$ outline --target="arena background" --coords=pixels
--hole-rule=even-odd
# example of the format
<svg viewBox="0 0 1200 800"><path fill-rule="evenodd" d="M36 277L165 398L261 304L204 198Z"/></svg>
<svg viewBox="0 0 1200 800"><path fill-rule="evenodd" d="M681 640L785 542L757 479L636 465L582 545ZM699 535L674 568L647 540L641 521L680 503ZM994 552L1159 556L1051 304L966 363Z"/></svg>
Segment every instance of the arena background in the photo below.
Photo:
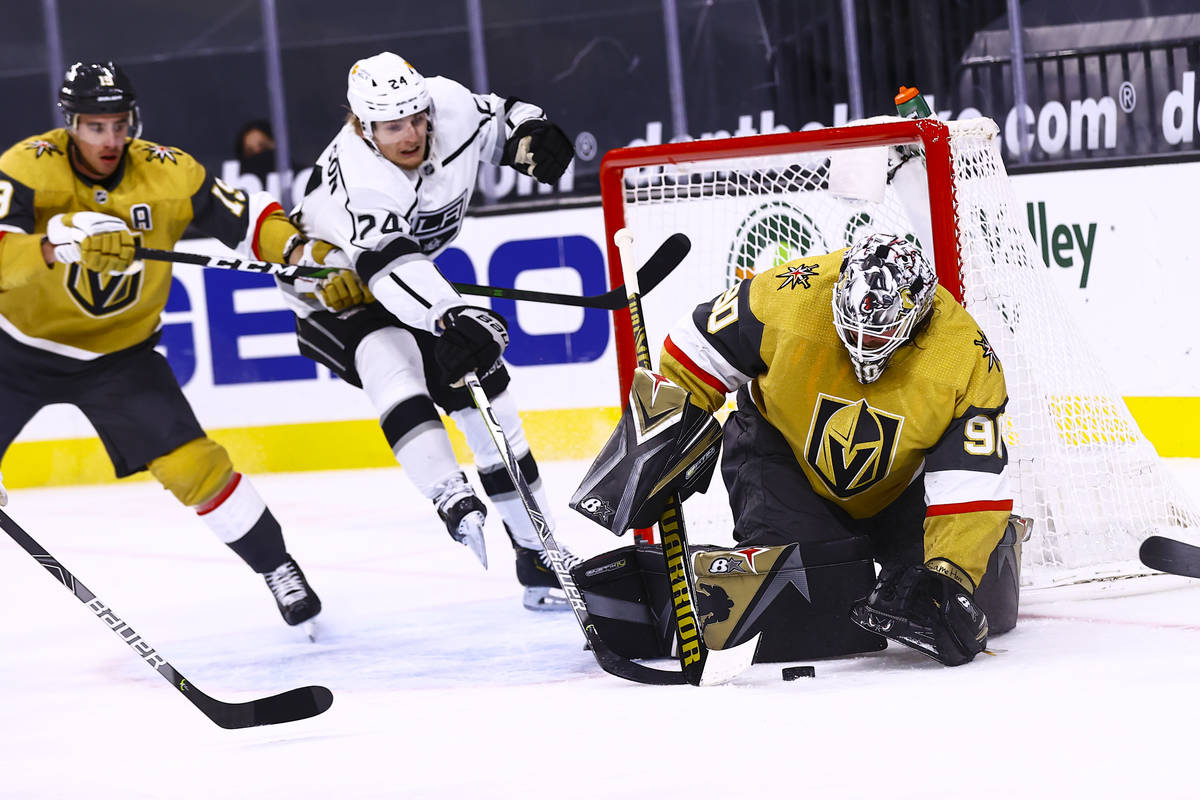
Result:
<svg viewBox="0 0 1200 800"><path fill-rule="evenodd" d="M1164 456L1200 456L1200 437L1189 423L1200 409L1199 339L1187 306L1198 257L1188 241L1200 160L1196 78L1200 57L1200 13L1186 0L1116 0L1048 2L921 0L609 0L490 0L324 3L313 0L216 0L189 7L133 0L115 8L77 0L46 0L8 8L0 39L0 91L8 100L0 131L4 146L62 123L53 101L65 65L76 60L114 60L129 72L138 90L147 139L183 148L229 181L258 188L232 158L234 133L248 119L269 117L277 130L279 166L265 187L286 196L341 123L346 71L355 60L386 49L400 53L425 75L447 75L471 87L538 102L575 140L580 157L557 187L539 187L507 170L484 173L464 234L438 261L453 280L590 293L606 289L602 224L596 178L601 155L613 147L836 125L857 117L889 113L897 86L917 84L942 118L990 115L1000 124L1006 161L1052 275L1140 424ZM179 267L165 320L164 349L203 421L247 472L395 464L364 399L297 354L289 315L265 278ZM513 322L514 342L508 355L532 443L543 459L586 458L596 451L616 417L618 400L610 318L605 312L493 302ZM112 480L111 467L86 421L73 408L51 407L34 419L2 462L7 484L15 487ZM180 249L204 250L214 243L195 239Z"/></svg>

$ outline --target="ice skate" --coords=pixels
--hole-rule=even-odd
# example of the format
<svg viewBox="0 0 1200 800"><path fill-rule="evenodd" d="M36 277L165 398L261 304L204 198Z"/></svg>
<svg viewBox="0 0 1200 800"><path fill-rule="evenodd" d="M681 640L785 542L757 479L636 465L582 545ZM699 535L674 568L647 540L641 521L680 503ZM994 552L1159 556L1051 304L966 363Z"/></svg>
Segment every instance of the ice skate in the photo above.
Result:
<svg viewBox="0 0 1200 800"><path fill-rule="evenodd" d="M548 552L544 549L539 551L517 545L515 549L517 578L524 588L523 604L526 609L534 611L563 611L572 609L565 593L562 589L550 563ZM564 567L569 569L582 561L560 544L559 549Z"/></svg>
<svg viewBox="0 0 1200 800"><path fill-rule="evenodd" d="M288 555L284 562L274 570L262 575L276 600L278 608L285 622L292 626L304 624L304 629L310 640L315 640L316 628L314 618L321 612L321 601L309 585L299 565Z"/></svg>
<svg viewBox="0 0 1200 800"><path fill-rule="evenodd" d="M445 524L450 535L454 540L467 546L478 559L484 568L488 566L483 529L487 509L461 473L442 484L440 493L433 501L439 516Z"/></svg>

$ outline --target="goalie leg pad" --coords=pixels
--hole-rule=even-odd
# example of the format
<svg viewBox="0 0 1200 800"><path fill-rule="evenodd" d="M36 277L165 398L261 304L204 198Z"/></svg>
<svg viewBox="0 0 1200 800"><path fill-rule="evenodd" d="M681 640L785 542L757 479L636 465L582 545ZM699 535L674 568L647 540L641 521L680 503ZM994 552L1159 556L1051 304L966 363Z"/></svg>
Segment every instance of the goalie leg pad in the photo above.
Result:
<svg viewBox="0 0 1200 800"><path fill-rule="evenodd" d="M1003 536L990 556L986 570L974 595L975 601L987 616L990 636L1007 632L1016 626L1019 606L1021 553L1022 544L1031 531L1033 520L1027 517L1011 515Z"/></svg>
<svg viewBox="0 0 1200 800"><path fill-rule="evenodd" d="M887 644L882 637L851 624L846 615L851 603L874 584L874 569L866 539L854 538L812 546L746 547L730 550L701 546L693 549L693 562L696 570L699 610L706 643L715 650L736 646L762 633L754 658L757 663L799 660L877 651ZM628 658L670 657L675 650L671 592L659 546L637 545L601 554L578 565L572 572L601 638L616 652Z"/></svg>

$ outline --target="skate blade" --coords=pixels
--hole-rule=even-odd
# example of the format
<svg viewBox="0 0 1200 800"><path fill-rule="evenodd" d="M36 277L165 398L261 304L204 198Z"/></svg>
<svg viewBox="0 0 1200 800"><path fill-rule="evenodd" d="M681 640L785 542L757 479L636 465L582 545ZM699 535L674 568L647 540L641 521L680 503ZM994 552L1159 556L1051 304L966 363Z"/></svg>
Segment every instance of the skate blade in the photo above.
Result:
<svg viewBox="0 0 1200 800"><path fill-rule="evenodd" d="M317 639L317 623L315 618L302 623L302 628L309 640L311 642L315 643Z"/></svg>
<svg viewBox="0 0 1200 800"><path fill-rule="evenodd" d="M484 515L479 512L470 512L458 526L458 534L451 537L468 548L477 558L486 571L488 567L486 545L483 531Z"/></svg>
<svg viewBox="0 0 1200 800"><path fill-rule="evenodd" d="M522 605L528 610L540 612L553 612L570 611L572 607L561 590L556 590L549 587L525 587Z"/></svg>
<svg viewBox="0 0 1200 800"><path fill-rule="evenodd" d="M477 558L485 570L488 570L488 565L485 542L481 531L476 534L470 534L464 537L462 542Z"/></svg>

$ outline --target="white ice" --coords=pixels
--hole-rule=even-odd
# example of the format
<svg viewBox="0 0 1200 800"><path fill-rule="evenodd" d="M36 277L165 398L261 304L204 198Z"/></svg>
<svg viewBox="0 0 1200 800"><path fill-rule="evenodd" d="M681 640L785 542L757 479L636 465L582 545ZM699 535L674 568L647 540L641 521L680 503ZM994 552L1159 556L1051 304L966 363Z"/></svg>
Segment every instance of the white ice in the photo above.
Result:
<svg viewBox="0 0 1200 800"><path fill-rule="evenodd" d="M12 492L8 512L196 686L219 699L241 701L316 682L334 690L333 708L313 720L228 732L210 723L12 541L0 536L0 596L7 611L0 677L0 798L639 798L889 798L1196 797L1194 734L1200 659L1200 582L1166 576L1026 593L1018 629L991 642L1000 653L951 670L898 646L870 656L816 661L816 678L781 682L779 665L756 665L729 685L708 688L640 686L608 676L585 651L572 614L536 614L522 609L503 530L489 517L490 572L484 573L467 550L453 543L398 469L256 476L255 483L283 523L289 546L325 603L316 644L282 624L263 583L152 482ZM625 543L564 508L585 463L542 464L564 543L589 555ZM1200 485L1200 463L1171 463L1193 489Z"/></svg>

